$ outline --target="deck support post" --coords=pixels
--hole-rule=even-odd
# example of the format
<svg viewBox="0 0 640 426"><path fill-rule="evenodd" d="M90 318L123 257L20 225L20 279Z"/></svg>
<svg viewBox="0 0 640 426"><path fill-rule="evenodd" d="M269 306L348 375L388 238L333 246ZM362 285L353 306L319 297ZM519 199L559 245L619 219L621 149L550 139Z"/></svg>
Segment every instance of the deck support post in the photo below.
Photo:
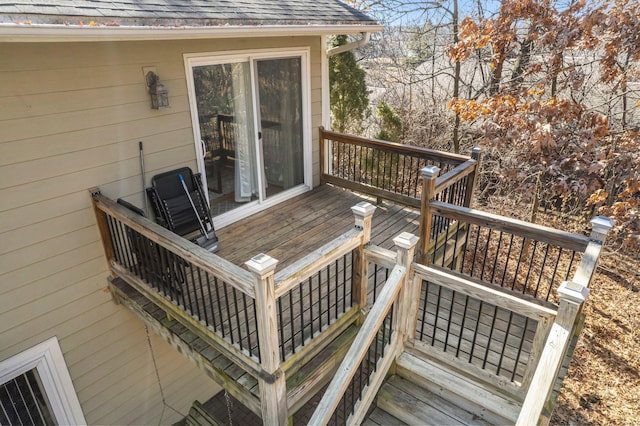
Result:
<svg viewBox="0 0 640 426"><path fill-rule="evenodd" d="M435 196L436 180L440 172L440 168L433 166L428 166L421 169L422 184L421 207L420 212L419 235L419 240L417 252L417 259L419 263L426 265L428 261L427 256L429 248L432 224L432 215L431 208L429 203Z"/></svg>
<svg viewBox="0 0 640 426"><path fill-rule="evenodd" d="M263 424L271 425L286 425L288 417L285 376L280 364L279 353L278 328L274 274L278 261L265 254L260 254L255 256L245 264L255 277L255 297L256 317L260 355L263 374L258 378L260 394L260 400Z"/></svg>
<svg viewBox="0 0 640 426"><path fill-rule="evenodd" d="M352 282L352 300L359 305L361 311L366 308L367 303L368 283L368 262L366 262L364 255L364 246L370 241L371 235L372 220L376 207L366 202L361 202L351 208L355 218L355 227L362 230L363 235L361 244L354 250Z"/></svg>
<svg viewBox="0 0 640 426"><path fill-rule="evenodd" d="M413 337L414 320L417 316L418 303L419 299L419 280L414 278L410 272L419 238L413 234L407 232L403 232L393 239L397 251L396 264L405 268L406 272L405 281L401 288L395 308L393 329L401 334L401 340L404 342ZM403 344L398 349L403 351Z"/></svg>

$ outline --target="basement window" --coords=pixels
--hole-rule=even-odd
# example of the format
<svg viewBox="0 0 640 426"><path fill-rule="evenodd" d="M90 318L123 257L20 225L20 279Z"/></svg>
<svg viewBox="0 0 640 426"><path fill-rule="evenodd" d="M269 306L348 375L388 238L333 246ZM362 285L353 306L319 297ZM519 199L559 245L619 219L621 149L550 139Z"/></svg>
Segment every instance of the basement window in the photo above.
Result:
<svg viewBox="0 0 640 426"><path fill-rule="evenodd" d="M86 424L83 414L63 357L57 338L54 337L4 361L0 361L0 425L8 424L23 425L45 425L68 424L81 425Z"/></svg>

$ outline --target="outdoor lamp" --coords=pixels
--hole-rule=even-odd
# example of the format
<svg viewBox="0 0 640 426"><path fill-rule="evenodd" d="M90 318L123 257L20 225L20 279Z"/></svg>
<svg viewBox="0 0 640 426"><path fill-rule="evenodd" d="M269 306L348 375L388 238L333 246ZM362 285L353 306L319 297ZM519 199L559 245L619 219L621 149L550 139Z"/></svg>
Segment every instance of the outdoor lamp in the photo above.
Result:
<svg viewBox="0 0 640 426"><path fill-rule="evenodd" d="M169 108L168 91L164 85L159 81L159 77L153 71L149 71L146 75L146 80L149 91L151 98L152 108L154 109Z"/></svg>

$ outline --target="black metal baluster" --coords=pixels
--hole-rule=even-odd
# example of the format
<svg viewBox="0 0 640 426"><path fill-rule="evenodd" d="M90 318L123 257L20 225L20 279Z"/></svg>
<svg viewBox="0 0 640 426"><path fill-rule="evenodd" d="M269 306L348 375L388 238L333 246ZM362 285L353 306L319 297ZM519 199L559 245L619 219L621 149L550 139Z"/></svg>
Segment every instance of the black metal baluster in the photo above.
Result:
<svg viewBox="0 0 640 426"><path fill-rule="evenodd" d="M318 332L321 332L323 328L322 319L323 312L322 309L322 287L321 270L319 270L317 274L318 282L318 321L319 325L318 328Z"/></svg>
<svg viewBox="0 0 640 426"><path fill-rule="evenodd" d="M295 327L294 314L293 293L293 289L289 291L289 312L291 327L291 337L292 353L296 354L295 353L296 348L295 337ZM300 332L302 335L302 328Z"/></svg>
<svg viewBox="0 0 640 426"><path fill-rule="evenodd" d="M202 313L204 317L204 320L207 327L209 326L209 321L207 313L207 307L205 302L204 287L202 281L202 272L200 268L198 266L197 270L198 282L198 286L200 290L201 299L202 307Z"/></svg>
<svg viewBox="0 0 640 426"><path fill-rule="evenodd" d="M209 297L209 308L211 315L211 320L214 331L217 330L217 326L216 322L214 305L212 296L211 285L209 275L210 274L205 272L205 279L207 288L207 292Z"/></svg>
<svg viewBox="0 0 640 426"><path fill-rule="evenodd" d="M546 262L548 257L549 250L551 245L547 243L542 262L538 278L533 296L537 298L540 285L544 274Z"/></svg>
<svg viewBox="0 0 640 426"><path fill-rule="evenodd" d="M473 253L469 275L473 277L474 275L475 263L476 255L478 251L478 247L479 239L481 231L482 228L478 225L477 226L476 240L474 246Z"/></svg>
<svg viewBox="0 0 640 426"><path fill-rule="evenodd" d="M569 280L569 275L571 271L575 258L576 252L574 251L572 251L571 258L569 264L568 268L567 266L566 274L564 278L564 282L565 281Z"/></svg>
<svg viewBox="0 0 640 426"><path fill-rule="evenodd" d="M482 281L484 278L484 273L486 262L488 255L491 238L492 233L492 229L490 227L488 230L487 239L485 247L483 260L480 275L479 277Z"/></svg>
<svg viewBox="0 0 640 426"><path fill-rule="evenodd" d="M481 299L480 304L478 310L478 314L476 320L475 328L474 330L473 337L469 354L469 358L468 362L471 363L473 360L473 354L474 352L477 339L480 322L483 307L484 303Z"/></svg>
<svg viewBox="0 0 640 426"><path fill-rule="evenodd" d="M436 306L434 325L434 329L431 341L431 346L434 346L438 327L440 308L441 296L442 286L438 285L438 290Z"/></svg>
<svg viewBox="0 0 640 426"><path fill-rule="evenodd" d="M511 290L514 290L517 279L517 278L522 261L522 257L525 246L525 239L523 238L521 243L520 252L518 256L518 261L517 263L513 281L511 286Z"/></svg>
<svg viewBox="0 0 640 426"><path fill-rule="evenodd" d="M245 339L247 340L247 344L250 356L253 356L253 349L251 343L251 331L249 325L250 324L249 320L250 316L249 315L247 302L245 293L241 291L243 307L242 306L244 318L245 330L246 334Z"/></svg>
<svg viewBox="0 0 640 426"><path fill-rule="evenodd" d="M506 255L506 260L500 285L502 287L504 287L506 275L508 269L508 265L511 258L511 251L514 238L514 234L510 234L510 240L508 249Z"/></svg>
<svg viewBox="0 0 640 426"><path fill-rule="evenodd" d="M550 281L549 287L545 296L545 300L547 300L548 301L552 290L554 286L555 278L558 271L559 265L561 260L563 249L562 247L559 247L558 256L555 263L552 275Z"/></svg>
<svg viewBox="0 0 640 426"><path fill-rule="evenodd" d="M221 304L220 290L219 286L218 278L214 275L214 286L216 294L217 310L219 314L220 322L220 331L223 338L226 337L225 326L224 327L225 320L223 316L223 308ZM224 282L223 283L224 286Z"/></svg>
<svg viewBox="0 0 640 426"><path fill-rule="evenodd" d="M335 318L337 321L338 315L338 296L339 298L338 292L339 280L338 276L339 272L339 261L337 258L335 262L336 263L335 284L335 289L334 304Z"/></svg>
<svg viewBox="0 0 640 426"><path fill-rule="evenodd" d="M473 226L469 223L464 224L466 225L465 238L464 249L462 253L462 260L460 264L460 272L464 274L464 268L465 260L467 256L468 248L469 236L471 232L471 226Z"/></svg>
<svg viewBox="0 0 640 426"><path fill-rule="evenodd" d="M509 311L509 318L507 326L505 333L505 337L498 364L497 369L496 375L500 376L500 373L504 356L504 354L506 350L507 342L509 338L509 334L512 323L514 313L511 311ZM514 369L515 371L515 366Z"/></svg>
<svg viewBox="0 0 640 426"><path fill-rule="evenodd" d="M280 347L281 361L285 361L285 351L284 347L285 343L284 334L284 328L285 324L283 316L282 303L282 297L276 300L277 305L279 318L279 332L280 340L279 345Z"/></svg>
<svg viewBox="0 0 640 426"><path fill-rule="evenodd" d="M223 280L222 287L224 295L224 299L226 308L225 321L228 327L229 332L232 345L234 342L235 344L234 337L233 328L231 316L231 311L229 303L229 297L227 289L227 285ZM223 335L224 337L224 332Z"/></svg>
<svg viewBox="0 0 640 426"><path fill-rule="evenodd" d="M528 286L528 283L531 271L532 270L535 257L535 252L537 247L538 241L534 241L533 248L531 252L530 262L529 263L527 272L523 286L522 294L525 294Z"/></svg>
<svg viewBox="0 0 640 426"><path fill-rule="evenodd" d="M191 279L187 278L187 265L183 265L183 269L185 278L185 286L188 303L188 311L192 317L193 316L195 315L195 310L194 312L191 294L192 293L190 283ZM188 265L191 269L193 265L189 263Z"/></svg>
<svg viewBox="0 0 640 426"><path fill-rule="evenodd" d="M313 313L313 291L312 280L310 276L308 280L309 288L309 302L310 322L310 326L311 332L310 337L313 338L315 334L314 331L314 324L313 324L315 319Z"/></svg>
<svg viewBox="0 0 640 426"><path fill-rule="evenodd" d="M253 307L253 329L255 330L256 340L255 347L258 348L258 361L262 361L262 355L260 352L260 341L258 338L258 315L256 312L256 306L255 302L250 305Z"/></svg>
<svg viewBox="0 0 640 426"><path fill-rule="evenodd" d="M522 352L528 327L528 323L530 319L527 317L525 317L525 322L522 335L520 341L517 354L514 362L514 366L513 371L511 375L511 381L512 383L515 379L516 373L517 372L521 354Z"/></svg>
<svg viewBox="0 0 640 426"><path fill-rule="evenodd" d="M301 333L301 339L300 346L302 346L303 345L305 340L304 335L305 328L304 318L304 314L305 310L304 309L303 289L303 285L301 282L299 285L299 301L300 311Z"/></svg>
<svg viewBox="0 0 640 426"><path fill-rule="evenodd" d="M497 306L494 306L494 313L493 313L491 326L488 338L486 352L485 350L485 355L483 361L482 368L485 369L488 358L488 354L489 354L493 336L493 333L495 328L495 324L497 313Z"/></svg>
<svg viewBox="0 0 640 426"><path fill-rule="evenodd" d="M447 348L450 334L451 330L452 319L454 310L454 304L456 292L452 291L450 309L445 337L444 346L444 352L447 352Z"/></svg>
<svg viewBox="0 0 640 426"><path fill-rule="evenodd" d="M498 267L498 263L497 260L500 256L500 251L502 243L503 233L503 231L500 231L498 238L498 243L496 251L496 256L495 256L493 268L491 276L490 281L492 284L494 282L495 274Z"/></svg>
<svg viewBox="0 0 640 426"><path fill-rule="evenodd" d="M238 342L240 349L243 349L243 340L240 319L238 307L237 292L236 288L232 286L233 303L237 328Z"/></svg>
<svg viewBox="0 0 640 426"><path fill-rule="evenodd" d="M423 309L420 328L419 335L419 340L423 341L424 333L424 329L426 321L426 317L428 306L428 299L430 282L422 280L422 286L421 286L424 290L425 293L424 298Z"/></svg>
<svg viewBox="0 0 640 426"><path fill-rule="evenodd" d="M468 295L465 295L465 300L462 318L459 337L458 344L456 348L456 355L454 356L458 357L460 352L462 342L463 338L464 328L467 316L467 313L469 297Z"/></svg>

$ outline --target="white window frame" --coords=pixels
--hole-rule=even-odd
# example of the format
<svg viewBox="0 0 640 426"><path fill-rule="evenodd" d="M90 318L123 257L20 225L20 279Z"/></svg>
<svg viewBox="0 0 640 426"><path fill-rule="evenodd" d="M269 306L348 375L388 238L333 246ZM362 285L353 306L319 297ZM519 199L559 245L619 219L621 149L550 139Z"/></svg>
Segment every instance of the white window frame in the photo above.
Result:
<svg viewBox="0 0 640 426"><path fill-rule="evenodd" d="M62 425L86 425L86 421L66 365L57 337L55 336L31 348L0 362L0 384L3 384L31 370L36 369L43 387L43 391L48 399L56 421Z"/></svg>
<svg viewBox="0 0 640 426"><path fill-rule="evenodd" d="M257 60L279 59L297 57L301 58L301 77L303 120L303 146L304 180L302 184L283 192L262 200L253 201L213 219L214 226L218 229L298 195L311 190L313 186L313 164L311 98L311 49L307 47L277 48L193 53L183 55L192 123L192 128L195 145L197 166L199 170L205 170L204 163L204 155L200 132L192 68L198 66L248 61L251 67L252 79L252 86L255 81L255 64ZM256 87L252 87L253 94L254 121L260 116L256 102ZM203 186L206 182L206 177L202 175ZM205 191L208 203L208 191Z"/></svg>

